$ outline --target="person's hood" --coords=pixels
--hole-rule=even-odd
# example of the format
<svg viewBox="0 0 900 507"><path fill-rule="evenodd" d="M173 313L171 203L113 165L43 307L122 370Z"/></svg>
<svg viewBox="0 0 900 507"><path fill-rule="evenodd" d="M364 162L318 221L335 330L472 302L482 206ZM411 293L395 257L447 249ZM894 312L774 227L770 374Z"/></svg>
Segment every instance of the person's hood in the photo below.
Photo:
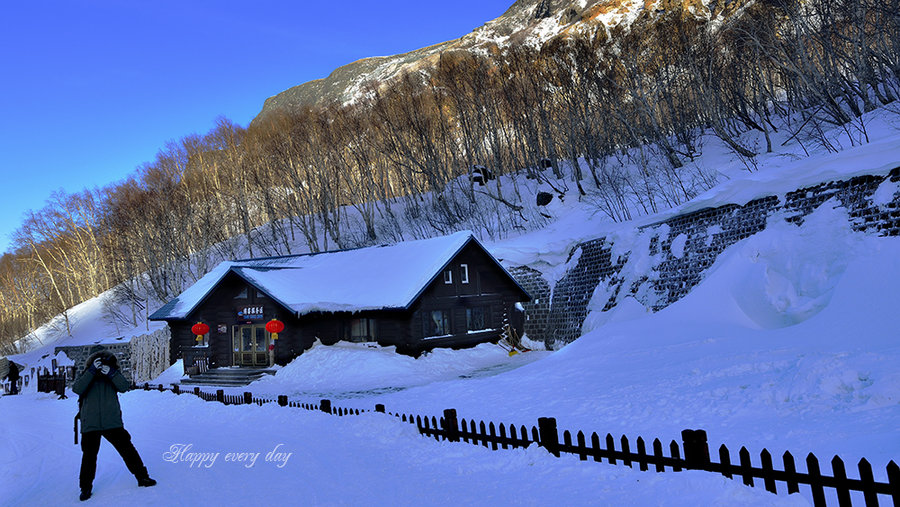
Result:
<svg viewBox="0 0 900 507"><path fill-rule="evenodd" d="M104 363L108 364L115 369L118 369L118 363L117 356L111 352L107 350L100 350L90 355L85 364L85 367L89 367L93 363L95 359L100 358Z"/></svg>

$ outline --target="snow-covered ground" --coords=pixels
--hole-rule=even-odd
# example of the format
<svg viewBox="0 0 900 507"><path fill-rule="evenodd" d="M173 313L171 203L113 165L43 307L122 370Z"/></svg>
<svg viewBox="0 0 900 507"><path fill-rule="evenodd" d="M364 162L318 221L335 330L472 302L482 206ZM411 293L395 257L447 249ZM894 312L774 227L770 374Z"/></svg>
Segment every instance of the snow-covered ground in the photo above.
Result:
<svg viewBox="0 0 900 507"><path fill-rule="evenodd" d="M779 497L706 473L652 474L601 464L579 462L576 456L556 458L540 448L495 452L477 446L439 442L419 436L415 427L381 413L342 418L279 406L227 406L202 401L192 396L137 391L121 396L126 426L158 486L140 489L110 445L102 444L91 505L501 505L685 505L804 505L802 499ZM2 399L5 430L0 435L0 503L8 506L85 505L78 501L77 474L81 451L73 444L71 420L75 403L58 401L49 396L29 395Z"/></svg>
<svg viewBox="0 0 900 507"><path fill-rule="evenodd" d="M787 450L800 459L812 451L824 462L838 453L854 477L857 460L867 457L882 482L887 461L900 459L900 289L900 240L850 231L845 211L830 200L798 226L773 217L767 229L728 248L689 296L655 314L629 299L609 313L591 312L580 339L556 352L536 351L511 357L491 344L464 351L439 350L417 359L359 345L314 348L274 375L244 389L266 397L282 394L309 403L326 397L342 407L372 408L382 402L389 411L438 416L444 408L457 408L460 417L531 426L542 416L557 417L561 429L676 440L684 428L706 429L713 449L723 442L734 452L745 445L755 458L764 447L777 456ZM434 505L454 502L477 505L733 505L806 504L810 495L775 496L708 473L659 474L550 456L541 449L491 451L465 444L440 443L418 436L414 428L385 415L371 414L342 418L277 406L227 407L169 393L131 392L121 396L126 424L159 486L139 490L110 446L102 446L93 502L102 506L123 503L229 505L251 502L323 505ZM77 503L78 448L71 444L75 397L62 401L34 393L33 386L22 397L0 397L0 505L63 505ZM885 123L869 131L872 144L797 162L782 154L761 157L759 173L732 173L730 180L683 207L680 211L789 191L813 183L868 172L883 174L900 163L900 136ZM568 250L580 240L633 227L636 223L611 225L574 200L554 201L549 211L558 218L548 229L485 245L498 256L537 267L553 280L562 275ZM134 333L102 323L102 303L94 300L70 312L78 341ZM208 468L171 459L173 446L192 445L191 452L220 453ZM227 461L230 452L261 453L253 467ZM275 448L292 455L282 468L264 458ZM698 164L716 165L726 157L705 154ZM157 381L175 381L181 375L176 366ZM32 361L47 353L46 347L18 357ZM55 339L47 328L34 336L51 345Z"/></svg>

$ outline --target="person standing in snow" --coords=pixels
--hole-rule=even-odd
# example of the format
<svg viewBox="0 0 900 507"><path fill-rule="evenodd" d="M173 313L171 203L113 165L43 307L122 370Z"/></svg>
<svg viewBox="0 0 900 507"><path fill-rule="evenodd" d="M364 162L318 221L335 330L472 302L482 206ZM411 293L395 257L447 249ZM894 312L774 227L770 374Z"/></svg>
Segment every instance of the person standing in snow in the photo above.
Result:
<svg viewBox="0 0 900 507"><path fill-rule="evenodd" d="M10 382L10 395L14 395L18 393L18 381L20 377L19 372L18 366L13 362L9 360L9 369L7 377Z"/></svg>
<svg viewBox="0 0 900 507"><path fill-rule="evenodd" d="M82 437L81 447L83 452L79 481L81 491L80 500L84 501L91 497L93 480L96 472L96 462L102 436L111 443L124 461L128 469L136 478L139 486L143 487L154 486L157 482L151 478L131 440L131 436L124 428L118 394L129 390L130 384L119 370L116 356L109 351L101 349L95 352L88 358L85 371L73 384L72 389L79 397L79 417L82 423L81 431Z"/></svg>

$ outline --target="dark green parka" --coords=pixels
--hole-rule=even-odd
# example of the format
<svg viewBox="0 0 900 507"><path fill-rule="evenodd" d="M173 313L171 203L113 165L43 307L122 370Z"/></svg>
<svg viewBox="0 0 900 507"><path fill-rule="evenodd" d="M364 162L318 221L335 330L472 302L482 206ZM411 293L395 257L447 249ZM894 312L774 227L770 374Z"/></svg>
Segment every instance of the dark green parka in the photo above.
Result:
<svg viewBox="0 0 900 507"><path fill-rule="evenodd" d="M129 391L130 383L117 368L117 361L111 352L104 350L91 355L87 360L85 372L73 383L72 390L80 396L81 404L80 410L81 428L81 433L123 427L122 415L117 393ZM93 366L93 361L98 358L111 365L108 376L103 374Z"/></svg>

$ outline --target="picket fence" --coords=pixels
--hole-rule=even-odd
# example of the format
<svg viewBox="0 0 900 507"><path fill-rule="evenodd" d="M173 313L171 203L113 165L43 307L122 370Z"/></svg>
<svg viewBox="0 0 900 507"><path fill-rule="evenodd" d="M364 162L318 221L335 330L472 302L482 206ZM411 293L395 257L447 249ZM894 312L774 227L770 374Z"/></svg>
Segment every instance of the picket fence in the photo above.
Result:
<svg viewBox="0 0 900 507"><path fill-rule="evenodd" d="M594 432L587 436L582 430L573 435L568 429L560 435L555 417L538 418L538 425L530 427L471 420L459 419L455 409L445 409L442 417L386 412L384 405L378 404L373 411L393 416L406 423L415 424L420 434L440 440L478 445L494 450L526 447L536 443L558 458L563 454L577 455L582 461L606 462L613 465L619 464L645 471L653 470L657 472L695 470L717 473L729 478L740 477L746 486L756 486L756 480L760 479L766 490L772 493L800 493L800 485L807 486L815 507L828 505L829 498L836 498L838 506L852 506L854 501L851 492L857 492L866 506L879 506L879 495L888 497L894 505L900 507L900 467L892 460L886 467L887 482L876 482L871 464L864 458L857 463L858 478L849 478L844 461L836 455L831 461L832 474L828 475L823 472L818 458L811 453L805 457L806 472L798 471L794 457L787 451L782 456L782 469L775 468L772 455L766 448L760 453L758 465L754 465L747 447L740 448L737 463L732 463L731 452L724 444L718 448L718 462L712 460L705 430L682 430L682 443L672 440L666 447L657 437L649 445L641 436L634 440L634 451L631 441L624 435L617 439L608 433L603 437ZM256 398L249 391L238 395L227 395L222 389L210 394L195 386L192 391L182 391L177 384L170 390L176 394L191 393L207 401L215 401L228 405L276 403L281 406L324 412L338 416L359 415L372 410L335 407L328 399L320 400L318 404L289 401L287 395L279 395L276 399ZM144 383L143 390L167 391L162 385L153 388Z"/></svg>
<svg viewBox="0 0 900 507"><path fill-rule="evenodd" d="M45 393L54 393L58 395L61 400L67 398L65 392L68 379L66 374L62 373L57 374L39 374L37 378L37 391Z"/></svg>

